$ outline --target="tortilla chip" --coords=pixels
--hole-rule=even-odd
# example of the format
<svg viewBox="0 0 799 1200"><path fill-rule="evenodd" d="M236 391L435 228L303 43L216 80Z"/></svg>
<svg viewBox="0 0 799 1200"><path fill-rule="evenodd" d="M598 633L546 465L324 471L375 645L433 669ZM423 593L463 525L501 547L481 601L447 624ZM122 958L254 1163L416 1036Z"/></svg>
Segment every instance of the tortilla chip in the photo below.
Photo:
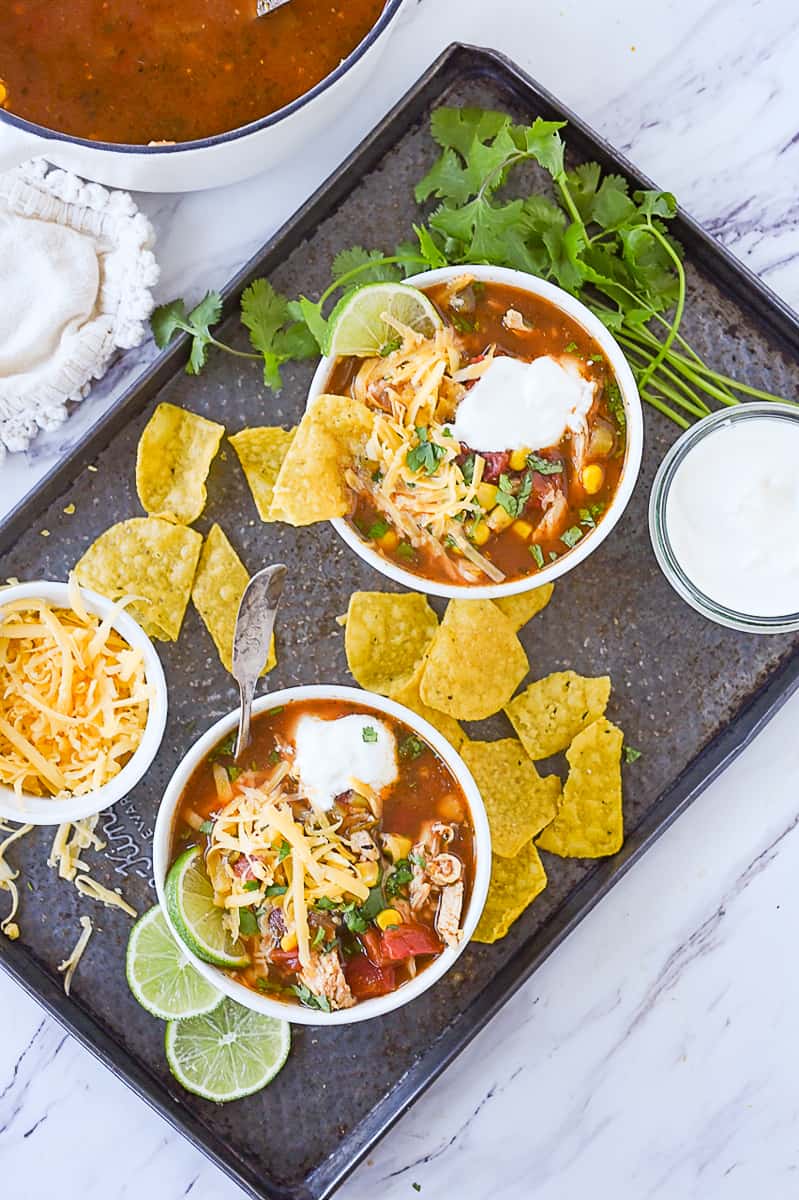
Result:
<svg viewBox="0 0 799 1200"><path fill-rule="evenodd" d="M426 704L457 719L478 720L494 715L508 702L528 669L528 660L510 621L490 600L451 600L448 605L442 622L430 646L420 684L421 699Z"/></svg>
<svg viewBox="0 0 799 1200"><path fill-rule="evenodd" d="M561 791L560 779L554 775L542 778L516 738L507 738L492 742L468 741L459 749L478 786L486 808L491 834L493 852L502 857L512 858L553 820L556 814Z"/></svg>
<svg viewBox="0 0 799 1200"><path fill-rule="evenodd" d="M416 593L391 593L358 591L351 595L348 608L345 633L345 647L349 669L361 687L389 696L391 689L409 680L438 627L438 618L423 595Z"/></svg>
<svg viewBox="0 0 799 1200"><path fill-rule="evenodd" d="M265 522L281 519L278 513L272 511L272 505L275 482L297 429L286 430L280 427L255 427L243 429L228 439L235 450L240 462L261 520Z"/></svg>
<svg viewBox="0 0 799 1200"><path fill-rule="evenodd" d="M538 847L563 857L595 858L616 853L623 844L623 823L621 775L622 731L602 717L576 736L566 755L570 769L557 816L538 838Z"/></svg>
<svg viewBox="0 0 799 1200"><path fill-rule="evenodd" d="M472 940L484 943L493 943L506 935L511 926L547 885L547 875L534 844L530 841L517 856L511 859L492 855L492 870L487 900Z"/></svg>
<svg viewBox="0 0 799 1200"><path fill-rule="evenodd" d="M535 615L546 607L550 600L554 590L554 584L545 584L531 591L498 599L493 602L509 619L517 631L530 621Z"/></svg>
<svg viewBox="0 0 799 1200"><path fill-rule="evenodd" d="M157 406L139 440L136 465L136 487L142 506L148 514L183 524L189 524L202 514L207 498L205 483L212 460L217 452L224 429L222 425L171 404L162 403Z"/></svg>
<svg viewBox="0 0 799 1200"><path fill-rule="evenodd" d="M603 715L610 695L611 683L609 676L583 677L570 670L554 673L533 683L520 695L507 704L505 710L528 755L535 760L545 758L567 748L579 732Z"/></svg>
<svg viewBox="0 0 799 1200"><path fill-rule="evenodd" d="M202 545L202 535L188 527L153 517L130 519L111 526L88 548L74 568L78 583L114 600L127 596L138 597L126 607L150 636L167 641L176 641L180 631Z"/></svg>
<svg viewBox="0 0 799 1200"><path fill-rule="evenodd" d="M272 506L281 519L297 527L343 516L350 510L351 498L344 476L358 452L362 450L373 425L373 415L365 405L354 398L334 395L321 395L307 408L285 457L275 482Z"/></svg>
<svg viewBox="0 0 799 1200"><path fill-rule="evenodd" d="M429 707L421 701L419 690L419 685L424 667L424 658L418 664L414 673L406 682L398 685L389 693L390 698L406 706L433 725L456 750L460 749L466 737L460 725L452 717Z"/></svg>
<svg viewBox="0 0 799 1200"><path fill-rule="evenodd" d="M240 601L249 580L248 572L220 527L215 524L209 532L202 549L191 595L193 603L213 640L225 669L232 673L232 658L234 631ZM272 669L276 664L273 634L268 659L262 674Z"/></svg>

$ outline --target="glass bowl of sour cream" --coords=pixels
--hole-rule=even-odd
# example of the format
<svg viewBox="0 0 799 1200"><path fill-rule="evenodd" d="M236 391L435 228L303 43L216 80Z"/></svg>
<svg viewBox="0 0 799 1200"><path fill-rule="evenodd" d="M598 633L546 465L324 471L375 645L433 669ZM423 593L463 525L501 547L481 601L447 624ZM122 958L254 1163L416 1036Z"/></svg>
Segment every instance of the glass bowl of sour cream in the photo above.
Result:
<svg viewBox="0 0 799 1200"><path fill-rule="evenodd" d="M799 406L764 402L743 404L713 413L689 429L671 448L658 470L650 497L649 528L656 559L670 584L689 605L718 624L749 633L786 633L799 628Z"/></svg>

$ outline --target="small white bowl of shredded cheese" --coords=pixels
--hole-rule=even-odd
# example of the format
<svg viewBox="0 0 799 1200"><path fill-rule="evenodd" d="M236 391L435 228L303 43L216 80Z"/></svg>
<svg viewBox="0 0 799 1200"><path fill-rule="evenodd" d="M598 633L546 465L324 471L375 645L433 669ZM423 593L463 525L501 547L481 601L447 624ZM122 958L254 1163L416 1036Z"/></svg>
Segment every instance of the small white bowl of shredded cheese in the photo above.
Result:
<svg viewBox="0 0 799 1200"><path fill-rule="evenodd" d="M161 743L167 715L167 690L161 663L148 636L119 602L115 603L73 582L36 581L11 585L0 590L0 818L37 825L55 825L77 821L108 808L131 791L149 767Z"/></svg>

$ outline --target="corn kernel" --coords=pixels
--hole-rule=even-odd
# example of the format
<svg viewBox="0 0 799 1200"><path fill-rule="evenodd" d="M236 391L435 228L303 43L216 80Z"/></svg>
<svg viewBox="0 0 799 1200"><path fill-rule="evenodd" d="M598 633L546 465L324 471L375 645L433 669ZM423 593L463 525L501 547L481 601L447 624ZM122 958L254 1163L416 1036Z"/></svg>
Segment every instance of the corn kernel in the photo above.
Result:
<svg viewBox="0 0 799 1200"><path fill-rule="evenodd" d="M378 545L384 550L388 552L395 550L399 542L399 538L397 534L394 530L389 530L378 539Z"/></svg>
<svg viewBox="0 0 799 1200"><path fill-rule="evenodd" d="M513 522L514 518L508 514L504 508L498 506L486 517L486 523L492 532L498 533L508 528Z"/></svg>
<svg viewBox="0 0 799 1200"><path fill-rule="evenodd" d="M478 502L483 510L488 511L495 507L498 488L496 485L484 482L479 485L476 490L476 495Z"/></svg>
<svg viewBox="0 0 799 1200"><path fill-rule="evenodd" d="M0 79L0 105L4 104L8 97L8 92L7 87L2 79Z"/></svg>
<svg viewBox="0 0 799 1200"><path fill-rule="evenodd" d="M298 942L296 931L292 931L285 934L281 939L280 945L282 950L288 952L295 950L297 948Z"/></svg>
<svg viewBox="0 0 799 1200"><path fill-rule="evenodd" d="M388 908L379 912L375 918L376 922L381 930L385 930L392 926L402 925L402 917L396 909Z"/></svg>
<svg viewBox="0 0 799 1200"><path fill-rule="evenodd" d="M480 521L471 525L469 532L470 537L473 543L478 546L484 545L489 539L491 535L490 529L485 521Z"/></svg>
<svg viewBox="0 0 799 1200"><path fill-rule="evenodd" d="M515 471L523 471L527 465L527 458L530 450L527 448L513 450L510 455L509 462L510 468Z"/></svg>
<svg viewBox="0 0 799 1200"><path fill-rule="evenodd" d="M581 475L582 484L586 492L592 495L597 493L601 488L604 482L605 473L602 467L598 464L591 464L583 468Z"/></svg>
<svg viewBox="0 0 799 1200"><path fill-rule="evenodd" d="M515 520L511 528L514 533L525 540L529 539L533 532L533 527L530 522L520 518Z"/></svg>
<svg viewBox="0 0 799 1200"><path fill-rule="evenodd" d="M412 842L410 838L403 835L391 834L385 834L382 838L383 847L386 853L392 860L395 863L401 859L406 858L410 851L412 846Z"/></svg>
<svg viewBox="0 0 799 1200"><path fill-rule="evenodd" d="M366 886L371 887L377 883L379 874L379 870L378 863L374 861L365 861L356 864L356 871Z"/></svg>

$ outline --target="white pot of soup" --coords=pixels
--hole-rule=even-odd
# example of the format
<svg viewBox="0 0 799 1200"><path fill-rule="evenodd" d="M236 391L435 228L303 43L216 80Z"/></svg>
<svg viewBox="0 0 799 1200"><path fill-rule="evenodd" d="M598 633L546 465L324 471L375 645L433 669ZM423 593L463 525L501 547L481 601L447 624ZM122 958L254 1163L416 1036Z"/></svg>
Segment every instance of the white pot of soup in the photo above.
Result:
<svg viewBox="0 0 799 1200"><path fill-rule="evenodd" d="M56 165L106 185L144 191L188 191L230 184L274 165L342 115L354 101L379 60L403 0L295 0L261 18L255 17L255 1L197 0L187 8L162 0L120 0L110 7L101 0L70 0L55 6L46 0L22 0L0 6L0 171L41 155Z"/></svg>

